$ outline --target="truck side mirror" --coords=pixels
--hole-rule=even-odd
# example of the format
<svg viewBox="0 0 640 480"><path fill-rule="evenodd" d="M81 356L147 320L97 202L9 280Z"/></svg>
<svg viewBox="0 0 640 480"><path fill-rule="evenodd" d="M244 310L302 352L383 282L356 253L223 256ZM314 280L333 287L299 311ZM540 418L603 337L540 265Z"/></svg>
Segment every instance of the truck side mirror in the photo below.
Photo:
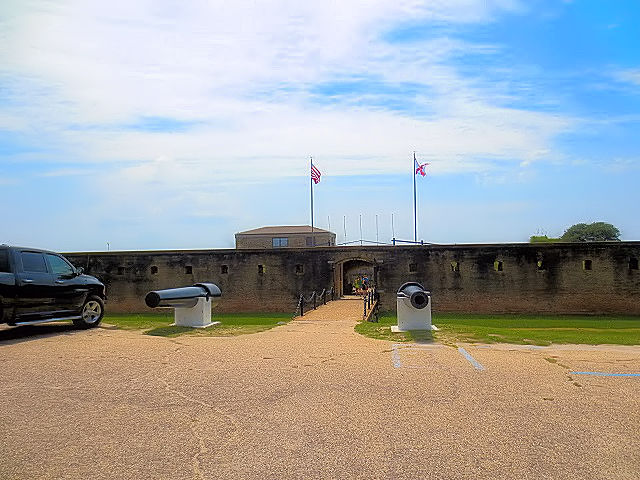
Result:
<svg viewBox="0 0 640 480"><path fill-rule="evenodd" d="M84 271L83 267L80 267L76 269L76 275L78 276L83 274L84 272Z"/></svg>

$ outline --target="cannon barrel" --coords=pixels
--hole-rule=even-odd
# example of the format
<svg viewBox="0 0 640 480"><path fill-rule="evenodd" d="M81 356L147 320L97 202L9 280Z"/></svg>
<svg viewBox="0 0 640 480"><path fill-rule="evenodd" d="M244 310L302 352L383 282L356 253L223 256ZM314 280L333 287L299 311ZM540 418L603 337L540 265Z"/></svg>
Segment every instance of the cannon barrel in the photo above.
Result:
<svg viewBox="0 0 640 480"><path fill-rule="evenodd" d="M429 303L430 292L425 290L425 288L420 284L416 282L407 282L400 287L397 293L397 298L404 298L408 299L413 307L417 309L424 309Z"/></svg>
<svg viewBox="0 0 640 480"><path fill-rule="evenodd" d="M190 308L195 306L198 302L198 298L203 297L208 298L221 296L221 291L218 286L212 283L199 283L190 286L153 291L148 293L145 298L146 305L151 308L162 307L173 307Z"/></svg>

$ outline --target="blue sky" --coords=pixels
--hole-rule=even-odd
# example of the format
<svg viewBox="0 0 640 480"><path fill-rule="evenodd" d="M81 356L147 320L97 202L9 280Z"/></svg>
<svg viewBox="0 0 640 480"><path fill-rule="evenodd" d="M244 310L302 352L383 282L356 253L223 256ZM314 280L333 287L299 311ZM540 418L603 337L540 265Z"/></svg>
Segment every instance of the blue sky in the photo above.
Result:
<svg viewBox="0 0 640 480"><path fill-rule="evenodd" d="M5 0L0 6L0 199L5 207L0 242L70 250L138 249L233 247L233 233L264 225L309 223L309 155L324 174L315 191L315 225L335 231L340 241L360 239L360 217L365 240L412 239L412 151L430 164L427 177L418 179L419 237L429 242L448 243L523 241L540 231L554 237L576 222L608 221L619 227L625 240L639 239L640 113L640 3L633 0L585 1L452 0L448 1L381 0L333 2L213 2L125 1L101 2Z"/></svg>

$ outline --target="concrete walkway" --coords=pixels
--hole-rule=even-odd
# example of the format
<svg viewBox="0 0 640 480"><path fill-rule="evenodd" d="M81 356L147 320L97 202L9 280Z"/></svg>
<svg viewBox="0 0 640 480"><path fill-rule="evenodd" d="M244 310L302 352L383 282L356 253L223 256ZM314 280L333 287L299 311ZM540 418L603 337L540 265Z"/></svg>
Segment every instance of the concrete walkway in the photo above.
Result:
<svg viewBox="0 0 640 480"><path fill-rule="evenodd" d="M426 478L638 478L640 471L640 379L578 376L570 372L592 370L640 372L640 348L556 349L463 346L486 370L478 370L455 348L436 345L400 345L361 337L352 330L360 315L361 300L339 300L300 319L264 333L229 338L199 337L162 338L103 328L84 332L64 327L9 340L0 341L0 479L76 479L363 478L409 479Z"/></svg>
<svg viewBox="0 0 640 480"><path fill-rule="evenodd" d="M337 322L341 323L339 328L353 328L354 324L362 320L363 312L363 301L362 297L357 297L353 296L331 301L324 305L319 305L316 310L311 309L306 311L303 317L296 317L295 321L328 321L333 323Z"/></svg>

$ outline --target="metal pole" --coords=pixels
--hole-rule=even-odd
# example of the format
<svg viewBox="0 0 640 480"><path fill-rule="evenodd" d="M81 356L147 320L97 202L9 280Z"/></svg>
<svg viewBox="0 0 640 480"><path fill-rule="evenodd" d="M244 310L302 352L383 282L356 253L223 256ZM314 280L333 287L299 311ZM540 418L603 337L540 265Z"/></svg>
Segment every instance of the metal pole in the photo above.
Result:
<svg viewBox="0 0 640 480"><path fill-rule="evenodd" d="M313 196L313 179L311 174L312 172L313 165L312 161L312 157L310 155L310 168L309 175L310 173L311 199L311 229L312 243L312 247L315 246L314 229L314 219ZM414 191L415 189L415 178L414 180Z"/></svg>
<svg viewBox="0 0 640 480"><path fill-rule="evenodd" d="M417 242L417 211L416 180L415 165L417 161L416 159L415 150L413 153L413 159L414 161L412 165L413 181L413 188L414 210L414 242Z"/></svg>
<svg viewBox="0 0 640 480"><path fill-rule="evenodd" d="M391 220L392 234L392 238L395 238L394 220L394 213L392 213L391 216Z"/></svg>
<svg viewBox="0 0 640 480"><path fill-rule="evenodd" d="M376 227L376 243L379 244L379 239L378 222L378 216L376 213L375 217Z"/></svg>
<svg viewBox="0 0 640 480"><path fill-rule="evenodd" d="M344 243L346 243L347 239L346 221L346 215L343 216L343 220L344 238Z"/></svg>
<svg viewBox="0 0 640 480"><path fill-rule="evenodd" d="M361 213L359 217L360 227L360 244L362 247L363 243L362 228L362 217Z"/></svg>

